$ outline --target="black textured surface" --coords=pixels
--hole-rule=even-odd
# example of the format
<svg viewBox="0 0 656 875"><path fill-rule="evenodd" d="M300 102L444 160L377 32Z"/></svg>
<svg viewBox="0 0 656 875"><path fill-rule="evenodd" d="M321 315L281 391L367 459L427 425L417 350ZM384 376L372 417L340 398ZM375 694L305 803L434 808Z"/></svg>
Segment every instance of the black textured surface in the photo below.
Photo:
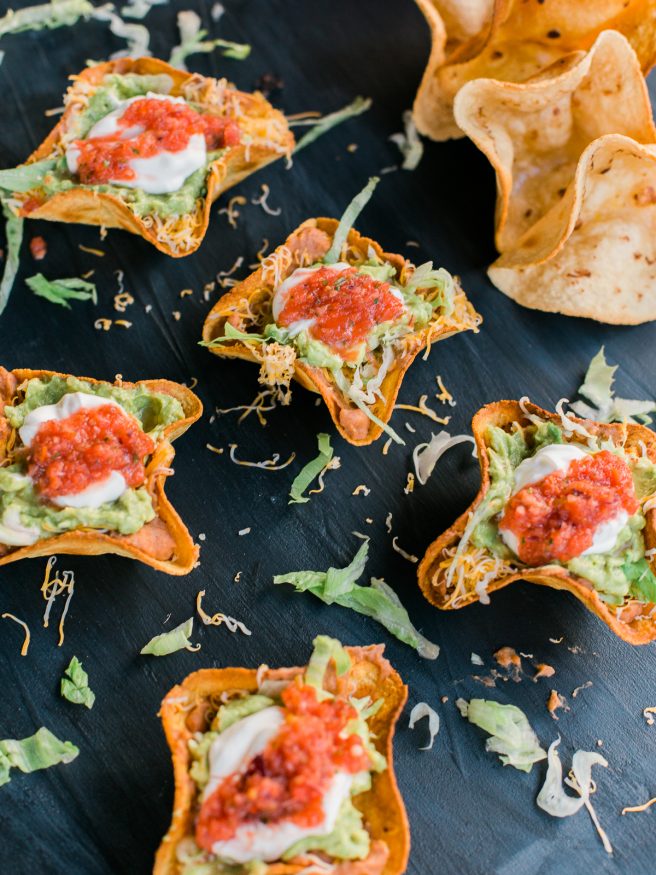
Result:
<svg viewBox="0 0 656 875"><path fill-rule="evenodd" d="M407 730L407 711L398 727L394 761L412 827L411 874L573 875L582 871L652 873L655 844L652 813L620 816L621 807L645 801L656 792L656 727L647 728L640 711L656 702L654 647L633 648L621 642L569 595L519 583L494 596L491 605L440 614L420 597L414 567L394 552L383 521L390 511L401 546L418 555L468 505L477 490L478 470L464 446L449 452L427 486L403 495L413 445L438 428L424 417L396 412L394 423L407 440L407 447L353 449L336 436L325 409L298 387L291 407L272 412L265 430L252 417L238 427L234 413L209 421L213 408L248 403L256 393L256 367L218 360L196 345L209 305L201 287L242 255L251 263L265 236L275 246L305 217L338 214L371 174L399 160L388 136L401 128L400 115L411 103L429 48L428 32L412 1L336 0L226 0L227 13L213 32L254 46L245 63L195 55L190 69L227 76L247 90L268 71L284 78L285 87L271 98L287 112L336 109L361 94L373 97L373 109L302 151L289 172L280 161L234 190L251 199L267 181L278 219L251 205L242 208L237 231L216 210L201 251L183 260L169 260L136 237L114 231L100 244L97 229L28 222L25 238L42 233L49 245L46 261L34 264L25 246L22 271L0 325L1 360L4 366L45 368L98 377L196 379L206 415L180 442L168 491L195 537L204 532L200 567L186 578L169 577L121 558L60 557L58 567L75 570L77 584L60 649L55 628L41 628L43 559L2 568L0 607L28 621L33 634L28 657L19 658L21 631L10 620L0 622L0 661L3 683L0 737L23 737L43 725L80 745L76 762L29 776L18 774L0 792L0 872L15 875L146 873L171 815L172 779L168 752L156 714L161 697L186 673L202 666L298 664L307 658L313 636L324 631L355 645L380 641L410 687L409 705L428 700L441 714L442 727L432 752L419 751L425 732ZM492 288L484 271L492 257L493 173L473 145L461 142L429 146L417 171L386 173L358 228L418 262L431 258L457 273L486 322L479 336L465 334L435 346L428 362L417 361L405 380L400 400L413 404L425 392L432 407L438 372L457 399L449 429L461 433L481 403L526 394L547 408L574 392L592 355L605 342L609 359L622 365L618 388L627 398L653 395L656 357L653 326L623 329L522 310ZM484 750L484 734L463 721L452 704L457 696L482 696L523 707L545 746L560 732L565 763L575 748L593 749L600 738L610 766L597 772L596 809L615 846L614 860L607 858L585 811L564 821L549 818L534 805L545 764L528 775L506 768ZM53 124L43 111L59 105L68 75L122 47L99 22L2 40L0 156L3 167L21 162ZM425 662L370 620L270 583L275 572L346 564L359 544L353 529L372 535L370 571L396 588L418 626L443 649L437 662ZM182 652L159 660L137 655L145 641L191 616L197 591L207 589L206 607L236 616L254 631L251 638L195 623L199 653ZM325 492L305 506L287 506L288 486L302 464L315 454L317 431L329 430L343 467L327 476ZM557 667L553 680L509 682L487 691L470 676L488 672L494 650L505 643ZM41 269L49 278L77 275L94 268L100 304L76 303L70 313L33 296L22 280ZM147 18L154 53L166 57L176 40L175 9L196 7L208 24L211 2L181 1L154 8ZM59 698L59 678L73 653L83 661L98 699L91 712ZM207 442L223 448L236 441L240 457L255 460L297 452L295 464L278 473L238 467L205 449ZM119 268L136 302L125 315L134 327L99 333L92 325L98 316L120 318L111 307ZM573 709L554 723L544 706L552 685L568 698ZM103 259L79 251L79 243L107 250ZM486 670L470 665L472 650L485 658ZM360 482L372 488L369 497L350 495ZM570 691L589 680L593 684L573 700Z"/></svg>

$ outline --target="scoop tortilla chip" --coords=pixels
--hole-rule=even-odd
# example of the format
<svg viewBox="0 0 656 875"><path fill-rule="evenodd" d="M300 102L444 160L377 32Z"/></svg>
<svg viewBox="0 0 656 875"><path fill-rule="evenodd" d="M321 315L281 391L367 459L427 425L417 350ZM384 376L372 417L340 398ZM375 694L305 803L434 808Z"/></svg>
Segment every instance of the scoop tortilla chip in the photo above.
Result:
<svg viewBox="0 0 656 875"><path fill-rule="evenodd" d="M262 266L220 299L210 312L203 327L203 341L208 342L224 336L226 322L244 331L260 332L271 320L271 302L275 287L299 266L306 266L321 259L330 247L338 222L327 218L308 219L294 231L281 246L263 261ZM436 342L464 330L477 331L481 320L456 282L455 308L450 316L436 315L429 324L404 339L402 352L396 356L380 387L380 395L370 407L373 414L385 424L389 422L404 375L420 351ZM370 420L338 387L330 370L311 366L292 357L288 363L287 384L292 376L304 387L321 395L340 434L353 445L367 445L381 436L383 428ZM369 248L373 249L378 257L394 267L402 281L408 276L409 264L401 255L385 253L379 244L351 229L348 236L345 258L350 264L367 260ZM260 382L270 385L260 344L235 340L209 349L218 356L241 358L259 363L263 366Z"/></svg>
<svg viewBox="0 0 656 875"><path fill-rule="evenodd" d="M603 601L591 583L559 565L517 568L509 561L496 557L484 548L466 547L459 560L465 570L462 581L456 581L457 573L449 586L446 575L455 551L462 539L471 515L482 502L490 486L488 449L485 438L489 427L511 428L512 423L530 424L527 413L561 425L561 418L527 402L500 401L485 406L473 417L472 426L481 468L481 487L473 503L448 530L430 545L418 568L419 585L426 598L440 609L458 609L477 601L485 593L490 594L518 580L522 580L568 591L605 622L616 635L632 644L646 644L656 639L656 617L651 616L656 606L642 603L629 597L622 606L612 606ZM623 446L626 452L641 457L644 448L649 458L656 462L656 435L648 428L635 424L603 424L571 417L571 422L583 424L589 433ZM647 510L644 534L647 551L656 545L656 510ZM651 559L649 564L656 572L656 563Z"/></svg>
<svg viewBox="0 0 656 875"><path fill-rule="evenodd" d="M638 324L656 319L656 145L645 146L623 135L609 134L594 141L583 152L574 177L561 202L524 235L517 248L503 254L489 269L490 279L500 290L523 306L615 324Z"/></svg>
<svg viewBox="0 0 656 875"><path fill-rule="evenodd" d="M0 544L0 566L23 559L57 554L98 555L110 553L138 560L158 570L175 575L184 575L191 571L198 557L198 548L194 543L186 527L166 496L164 490L166 478L173 473L171 466L175 453L171 442L184 433L202 414L202 404L195 394L182 385L167 380L155 379L134 383L120 382L121 386L127 388L142 386L153 392L167 394L178 400L184 409L184 418L172 423L164 429L147 464L145 485L152 498L157 516L134 534L126 535L90 529L77 529L38 541L31 546L6 548ZM71 376L50 371L21 369L8 371L0 367L0 462L6 458L6 448L14 443L15 433L1 412L20 393L22 384L30 379ZM87 383L96 384L103 382L90 378L83 378Z"/></svg>
<svg viewBox="0 0 656 875"><path fill-rule="evenodd" d="M259 93L249 94L236 90L223 81L179 70L160 60L149 58L132 59L126 58L99 64L85 69L76 77L66 96L66 111L55 128L28 160L27 164L62 155L71 136L67 134L72 122L86 105L89 97L109 74L167 75L172 80L171 97L186 96L209 112L237 119L242 133L242 143L228 148L210 165L206 181L206 194L198 199L193 213L166 217L147 214L139 217L119 195L78 186L49 196L39 188L13 197L24 204L23 211L29 218L97 225L107 228L120 228L139 235L170 256L181 257L194 252L202 241L208 226L211 206L220 194L263 166L291 152L295 141L284 117Z"/></svg>
<svg viewBox="0 0 656 875"><path fill-rule="evenodd" d="M345 861L335 866L334 875L400 875L405 871L409 852L409 829L403 802L394 777L392 744L395 725L407 699L407 688L383 655L384 646L377 645L366 647L345 647L353 662L347 673L334 680L336 691L344 695L384 700L382 706L368 721L377 750L387 758L387 769L381 773L373 773L371 790L353 797L354 804L363 813L365 825L372 839L370 854L365 861ZM256 692L262 680L290 680L302 672L301 668L269 670L263 675L254 669L226 668L195 671L169 692L163 701L160 714L173 761L175 788L172 822L156 854L153 875L179 875L181 869L176 859L176 848L181 840L193 834L197 803L196 785L188 772L191 764L188 743L195 733L206 731L221 702L221 694L235 691ZM271 863L266 868L266 875L295 875L304 871L312 861L300 858L287 863Z"/></svg>
<svg viewBox="0 0 656 875"><path fill-rule="evenodd" d="M629 42L617 31L604 31L597 39L588 53L574 56L553 66L539 77L522 85L489 79L479 79L466 84L455 98L454 111L457 124L488 158L495 170L497 179L496 244L500 253L512 249L529 229L559 203L574 177L581 154L592 141L605 134L619 133L645 144L656 142L656 138L648 92L638 59Z"/></svg>
<svg viewBox="0 0 656 875"><path fill-rule="evenodd" d="M569 0L474 0L459 5L443 0L416 0L431 30L432 51L414 103L414 118L419 132L439 141L463 136L453 117L453 100L461 87L475 78L491 78L508 82L524 82L575 51L588 50L601 30L613 29L625 34L635 49L645 74L656 62L656 29L653 24L656 0L596 0L592 2L573 2ZM476 34L471 31L478 24L480 28Z"/></svg>

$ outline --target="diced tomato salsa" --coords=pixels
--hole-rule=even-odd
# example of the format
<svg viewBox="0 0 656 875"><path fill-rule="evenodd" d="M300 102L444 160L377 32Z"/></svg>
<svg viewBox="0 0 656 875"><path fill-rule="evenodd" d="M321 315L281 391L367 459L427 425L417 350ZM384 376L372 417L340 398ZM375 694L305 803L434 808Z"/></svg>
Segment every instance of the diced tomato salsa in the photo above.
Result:
<svg viewBox="0 0 656 875"><path fill-rule="evenodd" d="M352 268L336 271L323 267L312 273L304 280L291 288L277 320L278 324L284 327L300 320L316 319L308 331L314 339L321 341L346 360L357 356L357 346L364 342L373 328L382 323L398 319L404 312L404 303L391 292L389 283L378 281Z"/></svg>
<svg viewBox="0 0 656 875"><path fill-rule="evenodd" d="M164 151L177 152L186 148L191 137L196 134L203 134L209 151L229 146L236 145L240 142L240 129L234 120L219 116L199 113L186 104L152 98L144 98L131 103L118 121L118 129L115 133L74 141L80 151L77 172L82 183L89 184L100 184L115 180L131 180L135 178L135 172L130 164L130 160L152 157ZM128 130L134 128L137 132L133 133Z"/></svg>
<svg viewBox="0 0 656 875"><path fill-rule="evenodd" d="M592 545L595 532L599 525L614 518L623 510L630 516L639 509L630 468L622 458L608 451L602 451L571 462L566 471L557 471L537 482L524 487L511 498L499 523L499 527L513 532L518 539L518 557L527 565L536 566L555 561L566 562L580 555Z"/></svg>
<svg viewBox="0 0 656 875"><path fill-rule="evenodd" d="M139 487L145 480L144 458L154 450L153 440L141 430L137 421L112 403L94 408L83 408L63 420L49 420L41 424L29 448L28 471L40 496L50 499L63 495L76 494L93 484L106 479L113 470L121 473L129 487Z"/></svg>
<svg viewBox="0 0 656 875"><path fill-rule="evenodd" d="M341 735L348 723L358 715L355 708L345 700L335 699L318 700L315 687L293 683L282 692L285 720L279 732L268 744L262 753L254 758L244 771L227 776L202 805L196 825L196 840L201 848L210 851L215 842L230 839L241 824L258 821L271 823L287 820L303 827L318 826L324 819L323 798L337 770L353 774L371 768L370 758L358 734Z"/></svg>

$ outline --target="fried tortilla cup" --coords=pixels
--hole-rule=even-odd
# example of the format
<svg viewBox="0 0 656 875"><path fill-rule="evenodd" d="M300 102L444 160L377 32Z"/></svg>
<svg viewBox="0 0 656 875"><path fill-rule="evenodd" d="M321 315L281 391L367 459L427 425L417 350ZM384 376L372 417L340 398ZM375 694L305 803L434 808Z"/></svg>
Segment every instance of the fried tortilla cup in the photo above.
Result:
<svg viewBox="0 0 656 875"><path fill-rule="evenodd" d="M613 632L630 644L646 644L656 639L656 605L627 597L623 605L613 606L604 601L589 581L570 572L566 567L556 564L537 567L521 566L520 562L499 558L484 548L476 548L468 542L457 560L455 555L474 513L484 500L490 487L488 444L486 438L488 427L495 426L508 431L514 422L530 426L530 416L537 416L544 421L562 425L562 418L526 401L500 401L487 405L478 411L471 422L481 469L481 487L473 503L452 526L430 545L418 568L419 586L430 603L443 610L457 609L476 602L518 580L522 580L570 592L610 627ZM579 419L568 415L567 420L585 427L588 433L601 439L610 439L627 453L638 458L644 453L652 462L656 462L656 434L640 424L608 424ZM656 510L646 508L644 536L646 552L656 546ZM454 560L463 566L464 573L458 581L447 582L447 573ZM656 571L656 564L651 556L648 561L652 571ZM572 441L571 432L564 440Z"/></svg>
<svg viewBox="0 0 656 875"><path fill-rule="evenodd" d="M610 324L635 325L656 319L656 145L646 146L620 134L610 134L599 138L589 145L580 158L574 178L560 202L525 234L515 249L505 252L489 268L489 277L498 289L521 305L535 309L591 319Z"/></svg>
<svg viewBox="0 0 656 875"><path fill-rule="evenodd" d="M381 384L379 393L369 408L379 423L367 417L337 384L332 372L327 368L314 367L293 357L287 360L288 380L292 377L305 388L322 396L337 429L344 439L356 446L368 445L380 437L391 418L404 375L418 354L432 344L465 330L478 331L481 318L471 305L456 279L453 313L449 316L436 314L427 325L404 338L402 353L396 356ZM305 221L269 256L265 258L259 268L220 299L210 311L203 328L203 341L208 344L223 336L227 322L240 330L259 332L272 321L271 306L275 287L298 267L304 267L320 260L329 249L338 226L336 219L314 218ZM415 267L401 255L384 252L380 244L350 228L342 258L350 264L361 262L374 252L379 260L394 267L402 283ZM262 364L260 383L271 386L267 363L257 344L236 340L209 347L211 352L222 357L244 359Z"/></svg>
<svg viewBox="0 0 656 875"><path fill-rule="evenodd" d="M575 175L578 162L585 148L597 138L610 133L622 134L644 144L655 143L656 139L648 91L637 56L626 38L616 31L605 31L599 35L588 53L558 63L533 80L522 84L485 79L468 82L455 97L454 112L458 125L486 156L495 170L497 182L496 245L500 253L513 249L525 233L560 202Z"/></svg>
<svg viewBox="0 0 656 875"><path fill-rule="evenodd" d="M525 82L574 52L587 51L601 31L611 29L619 31L627 37L637 54L643 71L647 74L656 60L656 29L653 24L656 7L656 0L596 0L592 4L567 0L474 0L459 4L453 0L416 0L431 30L432 50L414 104L414 120L420 132L438 141L464 136L453 115L453 101L459 90L469 81L481 78L490 78L506 82Z"/></svg>
<svg viewBox="0 0 656 875"><path fill-rule="evenodd" d="M168 395L177 400L183 408L184 417L166 426L155 443L155 449L147 462L145 486L151 496L156 517L133 534L127 535L89 528L81 528L65 532L24 547L10 547L0 544L0 566L23 559L61 554L85 555L115 554L140 561L157 570L174 575L186 575L192 570L197 560L199 551L186 527L165 494L165 479L174 473L170 466L176 453L171 442L183 434L202 414L202 404L196 395L184 386L168 380L156 379L129 383L121 381L114 384L127 389L142 386L151 391ZM47 379L54 377L66 378L70 375L44 370L17 369L9 372L0 367L0 467L11 462L12 448L16 440L16 433L2 413L5 406L20 401L22 388L27 381L37 378ZM104 382L91 378L81 378L87 383L99 385Z"/></svg>
<svg viewBox="0 0 656 875"><path fill-rule="evenodd" d="M382 699L382 707L368 719L376 748L387 760L387 769L374 775L371 790L353 797L354 804L363 815L365 826L371 837L370 853L365 860L340 862L330 871L337 875L400 875L406 870L410 841L408 821L394 774L392 745L395 725L407 699L407 688L383 655L384 645L366 647L345 647L352 664L346 674L336 677L333 672L329 687L334 692L358 698L370 696L372 700ZM182 869L176 858L176 849L181 840L193 834L197 802L197 787L189 773L191 762L188 743L196 733L206 731L221 703L232 694L242 692L255 693L263 681L290 681L303 672L303 668L267 669L261 670L240 668L207 669L194 672L168 693L162 703L160 714L173 762L175 790L172 822L156 854L153 875L179 875ZM301 875L313 861L304 856L287 862L272 862L265 867L266 875Z"/></svg>
<svg viewBox="0 0 656 875"><path fill-rule="evenodd" d="M237 91L223 79L219 80L179 70L158 59L147 57L136 59L125 58L98 64L87 68L75 76L65 98L66 109L61 119L46 139L28 159L27 164L62 156L68 142L75 138L69 131L81 111L87 106L89 99L107 76L114 74L125 75L166 76L171 80L170 96L187 98L209 114L225 116L238 122L242 135L241 144L227 147L208 167L204 194L196 199L193 213L165 216L145 213L139 216L120 195L122 188L117 185L110 186L112 191L97 190L102 187L76 185L66 190L49 195L40 187L13 195L13 200L21 205L21 214L30 218L122 229L141 236L167 255L178 257L189 255L199 247L207 230L212 205L219 195L257 170L285 155L290 155L294 145L294 135L289 131L285 117L258 92L251 94Z"/></svg>

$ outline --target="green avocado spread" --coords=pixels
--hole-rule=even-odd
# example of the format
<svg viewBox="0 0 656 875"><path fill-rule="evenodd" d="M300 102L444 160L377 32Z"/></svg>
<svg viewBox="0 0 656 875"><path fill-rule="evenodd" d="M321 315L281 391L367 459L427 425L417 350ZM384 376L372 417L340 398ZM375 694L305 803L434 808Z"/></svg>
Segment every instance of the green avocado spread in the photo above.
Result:
<svg viewBox="0 0 656 875"><path fill-rule="evenodd" d="M59 507L41 500L25 472L24 463L17 462L0 469L0 543L3 543L3 527L11 520L14 526L18 523L38 534L38 539L45 539L67 531L83 528L90 528L126 534L135 533L155 517L151 496L145 487L127 489L117 500L94 507ZM53 376L49 378L36 378L29 381L24 388L24 397L20 404L4 407L4 414L10 426L20 428L29 412L43 406L55 404L68 392L81 392L112 399L138 420L143 430L155 440L159 438L164 428L184 416L183 408L178 400L169 395L149 391L142 386L131 388L113 386L107 383L89 383L77 378Z"/></svg>
<svg viewBox="0 0 656 875"><path fill-rule="evenodd" d="M138 216L155 215L165 218L193 213L198 199L206 194L206 178L212 163L218 159L225 150L216 150L208 153L205 167L200 168L189 176L177 191L166 194L149 194L140 189L113 184L86 185L81 183L68 170L65 156L59 157L51 170L45 174L40 188L47 197L73 189L83 189L110 194L119 198ZM168 75L111 74L106 76L90 97L87 106L81 109L73 118L69 129L70 139L84 139L95 124L116 108L119 103L127 99L149 93L169 94L173 82Z"/></svg>
<svg viewBox="0 0 656 875"><path fill-rule="evenodd" d="M485 440L488 448L490 486L483 501L476 510L477 521L471 536L472 543L513 564L521 565L518 559L502 540L498 528L498 520L513 490L515 470L522 461L532 456L545 445L564 442L562 429L550 421L521 428L517 423L510 432L495 426L488 427ZM618 535L612 550L604 553L577 556L564 565L570 572L590 582L603 600L610 605L621 606L627 596L643 602L656 601L656 579L645 558L645 545L642 533L646 523L644 513L640 510L630 518ZM623 448L606 441L602 443L597 440L598 447L581 444L581 449L593 452L605 449L622 456L631 469L637 498L641 501L654 492L656 485L656 466L646 456L638 457L624 452Z"/></svg>

